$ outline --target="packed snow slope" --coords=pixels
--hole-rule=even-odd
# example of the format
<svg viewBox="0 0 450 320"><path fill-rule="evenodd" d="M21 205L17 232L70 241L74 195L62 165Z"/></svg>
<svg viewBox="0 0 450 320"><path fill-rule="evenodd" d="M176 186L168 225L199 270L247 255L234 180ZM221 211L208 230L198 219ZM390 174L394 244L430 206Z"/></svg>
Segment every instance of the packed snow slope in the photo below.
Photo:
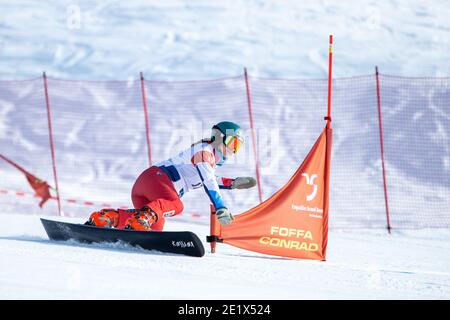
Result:
<svg viewBox="0 0 450 320"><path fill-rule="evenodd" d="M198 258L160 253L116 244L102 244L90 245L73 242L50 242L37 216L30 216L9 214L2 217L7 223L0 224L0 298L7 299L180 299L437 299L450 299L450 262L449 230L395 232L391 235L380 231L360 231L345 232L333 231L330 234L327 262L289 259L258 254L225 245L218 244L217 253L211 255L208 244L204 243L207 252L204 257ZM209 227L174 218L168 224L168 230L193 230L204 241ZM65 218L71 222L79 220Z"/></svg>
<svg viewBox="0 0 450 320"><path fill-rule="evenodd" d="M0 5L0 75L5 79L35 77L45 70L52 76L66 79L111 80L134 78L142 70L149 79L169 80L206 79L240 74L245 65L254 76L295 77L325 77L327 72L327 38L330 33L335 34L335 75L339 77L373 73L375 64L385 73L418 76L450 75L448 60L450 6L447 1L432 0L426 1L393 0L389 1L315 1L240 0L220 1L201 0L195 1L174 0L160 1L118 1L96 2L84 0L13 1L1 0Z"/></svg>

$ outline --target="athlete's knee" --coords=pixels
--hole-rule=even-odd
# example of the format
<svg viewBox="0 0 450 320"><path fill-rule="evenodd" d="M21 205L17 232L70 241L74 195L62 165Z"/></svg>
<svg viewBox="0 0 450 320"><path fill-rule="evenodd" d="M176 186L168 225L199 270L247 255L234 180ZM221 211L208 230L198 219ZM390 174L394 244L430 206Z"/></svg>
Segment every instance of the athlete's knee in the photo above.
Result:
<svg viewBox="0 0 450 320"><path fill-rule="evenodd" d="M174 202L174 211L173 215L177 215L182 213L184 209L184 207L183 203L179 200Z"/></svg>

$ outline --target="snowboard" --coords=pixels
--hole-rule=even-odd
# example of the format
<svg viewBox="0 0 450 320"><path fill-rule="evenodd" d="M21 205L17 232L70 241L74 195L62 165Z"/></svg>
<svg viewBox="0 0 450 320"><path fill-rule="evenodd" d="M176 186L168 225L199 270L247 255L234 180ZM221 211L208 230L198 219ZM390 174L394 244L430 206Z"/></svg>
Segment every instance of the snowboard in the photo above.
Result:
<svg viewBox="0 0 450 320"><path fill-rule="evenodd" d="M89 243L97 243L108 242L110 243L121 242L140 247L144 249L190 256L199 257L204 256L205 252L202 242L194 232L184 231L140 231L106 228L102 228L94 226L49 220L40 218L42 223L50 240L59 240L63 241L72 239L80 242Z"/></svg>

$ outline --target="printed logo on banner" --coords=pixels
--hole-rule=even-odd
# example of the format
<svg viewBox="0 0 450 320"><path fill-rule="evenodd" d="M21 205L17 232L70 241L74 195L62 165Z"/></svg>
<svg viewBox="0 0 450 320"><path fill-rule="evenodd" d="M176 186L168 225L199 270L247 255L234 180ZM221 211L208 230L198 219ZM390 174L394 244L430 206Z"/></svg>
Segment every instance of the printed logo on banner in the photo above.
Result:
<svg viewBox="0 0 450 320"><path fill-rule="evenodd" d="M285 227L274 225L270 226L270 236L264 236L259 239L259 243L266 246L276 247L288 249L310 251L318 251L319 247L318 243L313 238L312 231Z"/></svg>
<svg viewBox="0 0 450 320"><path fill-rule="evenodd" d="M309 177L308 173L302 173L302 177L303 175L306 179L308 185L312 185L313 187L313 192L309 195L307 195L306 200L308 201L312 201L315 197L317 194L318 185L314 184L314 180L317 178L317 174L314 174Z"/></svg>
<svg viewBox="0 0 450 320"><path fill-rule="evenodd" d="M309 206L305 204L292 204L291 206L292 210L305 213L309 215L309 217L314 218L322 219L323 217L323 210L324 209L313 206ZM317 184L314 183L314 180L319 176L316 174L312 174L311 176L307 173L302 173L302 176L305 177L307 185L309 185L313 186L313 192L308 195L306 195L306 200L307 202L311 202L316 197L318 192L318 188Z"/></svg>

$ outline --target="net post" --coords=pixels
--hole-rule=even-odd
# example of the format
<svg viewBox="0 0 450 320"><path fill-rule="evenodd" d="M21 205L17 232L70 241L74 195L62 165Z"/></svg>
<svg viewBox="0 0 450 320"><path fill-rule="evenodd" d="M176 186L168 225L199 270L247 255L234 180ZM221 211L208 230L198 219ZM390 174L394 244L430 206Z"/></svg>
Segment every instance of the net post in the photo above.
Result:
<svg viewBox="0 0 450 320"><path fill-rule="evenodd" d="M379 75L378 66L375 67L376 87L377 100L378 118L379 128L380 146L381 158L382 168L383 184L384 190L385 206L386 212L387 228L389 235L391 232L390 215L388 201L387 183L386 174L385 162L384 155L384 144L383 131L382 122L381 101L380 86L379 79Z"/></svg>
<svg viewBox="0 0 450 320"><path fill-rule="evenodd" d="M146 98L145 81L144 76L142 70L140 73L140 78L141 92L143 105L145 122L146 138L149 166L153 165L152 164L151 146L150 137L150 133L148 116L147 97Z"/></svg>
<svg viewBox="0 0 450 320"><path fill-rule="evenodd" d="M260 203L263 201L262 198L262 193L260 173L259 161L257 149L256 136L253 118L252 105L251 100L251 96L249 82L247 70L248 69L244 68L244 76L246 89L247 103L250 122L251 133L252 135L253 150L255 162L255 167L256 175L258 190L258 195Z"/></svg>
<svg viewBox="0 0 450 320"><path fill-rule="evenodd" d="M56 167L55 152L53 136L53 132L51 118L51 107L49 98L48 87L48 83L46 73L44 70L43 75L43 80L45 97L47 117L48 122L49 140L51 152L52 164L53 173L55 185L56 194L56 198L58 206L58 211L60 216L64 215L62 214L60 198Z"/></svg>

